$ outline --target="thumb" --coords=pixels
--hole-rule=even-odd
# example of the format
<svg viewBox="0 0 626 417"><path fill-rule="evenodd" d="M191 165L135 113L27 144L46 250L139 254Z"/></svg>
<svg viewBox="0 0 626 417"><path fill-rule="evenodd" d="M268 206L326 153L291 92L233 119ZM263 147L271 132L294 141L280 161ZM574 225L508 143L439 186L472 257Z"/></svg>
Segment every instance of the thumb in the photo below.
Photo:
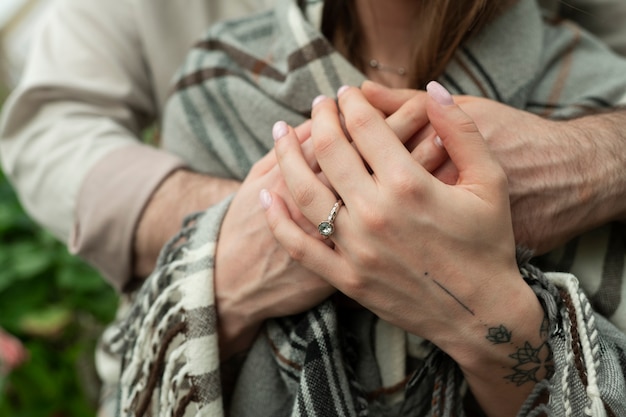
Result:
<svg viewBox="0 0 626 417"><path fill-rule="evenodd" d="M429 97L427 104L427 113L431 123L437 133L451 160L458 170L459 175L457 184L477 184L494 181L500 176L502 169L491 154L483 137L473 120L456 104L448 91L439 83L432 81L426 86Z"/></svg>
<svg viewBox="0 0 626 417"><path fill-rule="evenodd" d="M391 89L377 83L367 80L362 83L361 88L362 93L371 105L381 111L384 115L389 116L397 111L408 101L419 94L416 90L406 89Z"/></svg>

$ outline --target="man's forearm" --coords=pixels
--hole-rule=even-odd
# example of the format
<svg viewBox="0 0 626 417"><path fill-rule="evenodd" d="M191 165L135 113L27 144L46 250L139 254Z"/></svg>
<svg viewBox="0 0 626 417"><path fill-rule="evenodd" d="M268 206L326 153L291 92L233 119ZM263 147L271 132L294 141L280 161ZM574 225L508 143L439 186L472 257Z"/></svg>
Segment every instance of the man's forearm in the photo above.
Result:
<svg viewBox="0 0 626 417"><path fill-rule="evenodd" d="M211 177L184 169L179 169L167 177L155 191L144 209L136 229L133 247L134 257L133 263L135 276L141 278L146 277L153 270L160 251L164 244L180 229L183 219L191 213L203 210L223 199L234 192L239 188L239 183L233 180Z"/></svg>
<svg viewBox="0 0 626 417"><path fill-rule="evenodd" d="M569 120L559 121L550 120L488 100L470 97L458 97L461 106L473 116L495 155L503 166L508 177L514 227L517 242L532 249L538 254L552 250L578 235L607 222L624 219L626 210L626 177L623 172L626 161L626 110L619 109Z"/></svg>
<svg viewBox="0 0 626 417"><path fill-rule="evenodd" d="M568 221L568 215L571 211L572 229L569 233L573 236L603 224L613 221L620 221L626 219L626 176L623 171L626 164L626 109L618 109L605 113L592 115L561 122L565 129L561 131L563 151L570 153L569 164L556 175L577 177L578 189L576 194L572 196L572 207L564 206L560 212L563 221Z"/></svg>
<svg viewBox="0 0 626 417"><path fill-rule="evenodd" d="M588 173L590 184L596 191L598 209L591 220L596 225L616 220L623 221L626 217L626 176L623 171L626 166L626 107L621 107L606 113L583 117L566 122L573 128L577 129L585 140L595 144L597 153L590 156L591 166L581 167Z"/></svg>

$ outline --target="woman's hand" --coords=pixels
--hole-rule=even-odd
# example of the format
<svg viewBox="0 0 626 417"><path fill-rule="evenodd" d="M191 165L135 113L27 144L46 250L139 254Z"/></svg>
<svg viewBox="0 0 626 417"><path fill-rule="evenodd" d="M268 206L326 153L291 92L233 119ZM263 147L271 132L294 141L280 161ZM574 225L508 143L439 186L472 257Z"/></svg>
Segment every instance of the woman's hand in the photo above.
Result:
<svg viewBox="0 0 626 417"><path fill-rule="evenodd" d="M336 290L329 283L293 260L277 242L270 232L258 202L259 194L263 205L271 205L272 195L280 196L280 202L298 227L316 239L320 239L316 226L303 216L289 194L276 160L276 154L272 151L255 164L234 198L224 219L217 246L215 283L220 335L220 351L223 359L250 346L264 319L289 315L305 311L319 303ZM425 96L415 96L401 104L394 114L387 118L387 122L396 136L407 142L428 123L425 111ZM302 146L306 163L322 183L328 184L314 157L310 135L310 123L304 123L294 132ZM278 124L273 133L275 137L282 136L279 129L287 125Z"/></svg>
<svg viewBox="0 0 626 417"><path fill-rule="evenodd" d="M317 228L300 215L286 188L273 150L255 164L235 195L222 224L216 252L215 279L216 304L219 318L220 352L222 359L226 359L250 346L265 319L290 315L305 311L321 302L335 291L329 283L291 259L288 254L278 243L267 226L263 211L258 202L261 190L270 188L285 201L298 227L313 234ZM310 134L310 122L298 127L298 134L306 139Z"/></svg>
<svg viewBox="0 0 626 417"><path fill-rule="evenodd" d="M455 101L475 122L496 158L503 167L508 178L515 241L539 254L547 252L560 246L575 236L607 222L624 219L624 176L616 174L623 170L623 152L616 151L620 144L615 138L614 131L623 115L617 112L563 121L554 121L486 98L467 96L456 96ZM452 183L457 179L456 167L444 157L432 152L432 127L425 127L417 139L407 145L420 162L426 162L429 170L442 181ZM371 82L365 82L361 88L371 104L385 114L393 114L407 101L425 93L416 90L402 89L393 90Z"/></svg>
<svg viewBox="0 0 626 417"><path fill-rule="evenodd" d="M318 99L312 114L312 138L318 163L333 189L328 188L307 165L296 137L291 129L277 143L275 148L284 178L298 208L312 224L325 220L338 195L344 201L334 222L336 231L331 237L334 249L306 233L295 223L278 194L267 210L268 223L277 239L292 257L328 280L330 284L389 322L430 340L454 358L462 368L477 398L487 413L497 409L499 415L514 414L532 386L528 383L523 390L512 384L503 384L516 365L510 355L530 341L536 346L544 343L539 333L543 312L534 294L521 278L517 270L506 177L502 169L491 155L480 133L471 119L456 106L447 92L437 84L431 84L426 109L431 123L459 173L457 182L449 186L431 175L404 146L377 110L372 107L357 88L344 89L339 97L339 109L333 100ZM516 335L505 348L494 348L489 341L489 333L501 327ZM483 402L485 398L493 398L494 394L505 400L494 407ZM346 130L354 143L354 148L343 131L339 111L343 117Z"/></svg>
<svg viewBox="0 0 626 417"><path fill-rule="evenodd" d="M435 341L438 333L448 329L453 318L463 329L466 315L491 305L482 301L484 291L477 289L481 285L509 285L502 275L512 277L523 285L516 268L514 244L509 212L506 179L502 170L488 152L482 136L468 117L454 105L443 106L432 100L428 103L428 114L448 152L460 171L458 183L452 186L440 182L415 161L383 119L367 102L358 89L350 88L339 97L339 105L348 132L357 148L352 147L342 128L338 108L332 100L322 100L313 108L312 137L318 162L334 191L319 181L302 156L297 138L291 133L277 141L276 150L283 175L295 201L304 216L314 223L324 220L336 200L335 192L342 198L344 206L340 209L335 224L337 231L332 237L336 250L311 237L287 217L288 211L268 211L270 226L276 237L297 260L326 278L338 288L390 322ZM451 283L463 287L456 291L466 300L462 306L442 288L452 291ZM406 314L417 309L424 309L424 314ZM416 308L415 302L422 299L428 300ZM496 284L490 281L498 276Z"/></svg>

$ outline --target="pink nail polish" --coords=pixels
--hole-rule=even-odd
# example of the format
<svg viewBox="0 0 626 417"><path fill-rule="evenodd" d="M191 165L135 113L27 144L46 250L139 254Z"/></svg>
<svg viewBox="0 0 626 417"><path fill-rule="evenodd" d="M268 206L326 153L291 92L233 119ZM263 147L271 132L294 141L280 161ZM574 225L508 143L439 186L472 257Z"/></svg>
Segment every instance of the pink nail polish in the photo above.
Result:
<svg viewBox="0 0 626 417"><path fill-rule="evenodd" d="M271 206L272 202L272 197L270 193L267 189L263 189L260 191L259 198L262 207L266 210Z"/></svg>
<svg viewBox="0 0 626 417"><path fill-rule="evenodd" d="M435 81L430 81L427 86L426 89L431 98L440 104L445 106L454 104L453 98L446 88L439 83Z"/></svg>
<svg viewBox="0 0 626 417"><path fill-rule="evenodd" d="M349 89L349 86L345 85L344 85L340 87L337 92L337 97L340 97L343 93Z"/></svg>
<svg viewBox="0 0 626 417"><path fill-rule="evenodd" d="M435 145L441 148L445 148L444 147L442 140L439 136L436 136L434 140Z"/></svg>
<svg viewBox="0 0 626 417"><path fill-rule="evenodd" d="M318 104L327 97L324 95L317 95L319 96L315 97L312 103L312 107L314 107Z"/></svg>
<svg viewBox="0 0 626 417"><path fill-rule="evenodd" d="M274 124L272 131L273 137L275 141L279 140L281 138L286 135L288 131L288 127L286 122L282 121L279 121Z"/></svg>

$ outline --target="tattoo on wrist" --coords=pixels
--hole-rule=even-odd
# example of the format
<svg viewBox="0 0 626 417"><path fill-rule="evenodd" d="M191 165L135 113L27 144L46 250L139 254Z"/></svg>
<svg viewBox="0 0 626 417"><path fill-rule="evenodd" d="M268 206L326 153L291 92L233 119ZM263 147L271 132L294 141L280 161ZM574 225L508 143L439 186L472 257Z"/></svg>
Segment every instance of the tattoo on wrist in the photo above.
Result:
<svg viewBox="0 0 626 417"><path fill-rule="evenodd" d="M554 366L551 349L546 341L537 347L533 347L529 342L525 342L525 344L522 348L518 348L517 352L509 356L516 361L516 365L512 368L514 372L504 377L519 386L529 382L538 382L544 379L548 379L554 374Z"/></svg>
<svg viewBox="0 0 626 417"><path fill-rule="evenodd" d="M448 295L452 298L465 310L473 316L475 316L475 312L465 304L456 296L449 290L441 284L441 283L434 279L432 279L433 283L434 283ZM429 273L425 273L426 276Z"/></svg>
<svg viewBox="0 0 626 417"><path fill-rule="evenodd" d="M548 319L545 316L540 325L539 334L541 342L536 346L529 341L525 341L522 347L515 346L512 338L513 332L507 328L504 324L494 327L488 327L485 338L494 345L499 345L508 344L514 346L515 352L507 356L515 361L510 368L514 372L503 377L520 387L527 382L536 383L544 379L549 379L554 373L554 365L552 351L548 343L549 327ZM458 297L442 284L433 278L432 282L442 290L457 303L460 307L473 316L476 316L475 311L466 304ZM428 276L428 271L423 275ZM481 321L486 328L487 325Z"/></svg>
<svg viewBox="0 0 626 417"><path fill-rule="evenodd" d="M486 338L494 344L498 344L507 343L511 341L512 332L507 329L503 324L498 327L493 327L488 329L488 333Z"/></svg>
<svg viewBox="0 0 626 417"><path fill-rule="evenodd" d="M536 383L544 379L549 379L554 373L554 367L552 351L547 341L549 324L545 317L541 324L539 331L541 339L545 341L536 346L525 340L523 347L517 347L514 353L508 356L514 360L511 374L504 376L504 378L519 386L529 382ZM511 343L512 337L512 331L502 324L497 327L490 327L487 332L486 339L496 345Z"/></svg>

